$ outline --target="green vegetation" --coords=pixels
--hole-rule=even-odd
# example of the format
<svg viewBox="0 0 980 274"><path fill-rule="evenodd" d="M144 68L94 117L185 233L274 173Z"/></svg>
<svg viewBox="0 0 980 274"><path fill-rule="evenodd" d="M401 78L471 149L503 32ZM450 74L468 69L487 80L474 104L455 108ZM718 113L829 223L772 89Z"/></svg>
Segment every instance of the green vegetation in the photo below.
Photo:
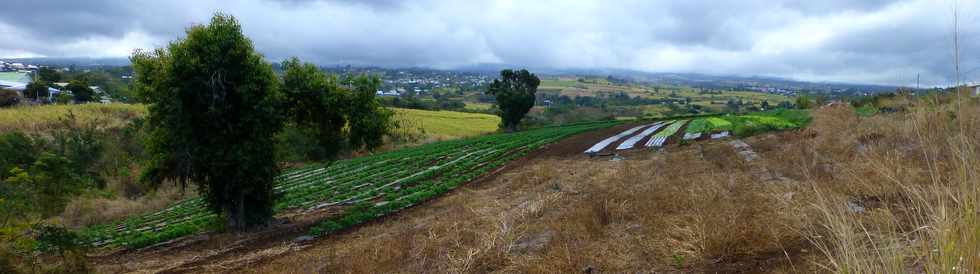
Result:
<svg viewBox="0 0 980 274"><path fill-rule="evenodd" d="M709 133L723 131L732 131L736 136L743 137L769 131L781 130L804 127L808 124L811 119L807 111L801 110L791 110L781 109L777 110L764 112L757 112L741 115L729 115L718 117L709 117L694 119L686 129L685 132L690 134L699 133Z"/></svg>
<svg viewBox="0 0 980 274"><path fill-rule="evenodd" d="M285 109L292 127L313 137L317 142L318 149L310 151L306 158L317 161L334 158L344 146L354 150L374 150L383 144L383 138L395 126L392 119L393 113L382 106L375 96L375 90L380 89L380 79L373 76L359 76L344 82L352 82L353 88L348 89L338 86L336 77L326 75L316 65L308 63L302 64L298 59L294 58L284 62L283 88Z"/></svg>
<svg viewBox="0 0 980 274"><path fill-rule="evenodd" d="M75 79L70 82L65 88L70 91L74 97L74 101L78 103L84 103L89 102L96 101L95 95L95 91L90 87L88 81L84 79Z"/></svg>
<svg viewBox="0 0 980 274"><path fill-rule="evenodd" d="M42 81L33 81L28 84L23 92L24 97L29 98L35 100L48 97L49 95L49 91L46 83Z"/></svg>
<svg viewBox="0 0 980 274"><path fill-rule="evenodd" d="M678 132L689 120L679 120L677 121L671 121L669 125L652 136L651 138L662 137L668 137L672 136Z"/></svg>
<svg viewBox="0 0 980 274"><path fill-rule="evenodd" d="M633 111L624 111L630 113L639 112L646 117L670 117L696 113L709 113L755 111L767 110L774 106L785 108L790 107L792 99L786 96L745 90L717 89L697 87L638 83L605 78L590 77L576 78L559 77L543 79L538 91L553 102L558 102L562 96L574 101L578 106L603 107L616 107L622 109L637 109Z"/></svg>
<svg viewBox="0 0 980 274"><path fill-rule="evenodd" d="M488 87L487 94L495 96L496 101L502 121L501 127L505 128L511 131L516 131L521 120L535 104L535 94L540 83L540 81L538 77L524 69L517 71L507 69L500 72L501 79L495 79L493 83Z"/></svg>
<svg viewBox="0 0 980 274"><path fill-rule="evenodd" d="M194 183L205 198L210 212L223 214L228 228L237 229L263 224L272 216L272 180L278 173L275 157L275 136L282 129L284 118L279 106L282 95L278 89L278 80L270 65L255 50L251 42L242 32L241 27L233 17L216 13L209 24L189 28L185 39L171 42L168 47L149 52L137 52L132 58L136 72L135 87L148 106L146 150L149 158L143 171L142 180L158 185L168 181L183 185Z"/></svg>
<svg viewBox="0 0 980 274"><path fill-rule="evenodd" d="M536 129L515 133L498 134L441 142L327 164L312 165L287 171L276 177L273 189L278 198L274 207L277 212L298 208L314 208L335 205L354 204L343 216L326 221L312 230L312 234L329 233L418 203L443 193L490 171L543 145L573 134L616 124L616 122L598 122ZM190 234L221 227L216 214L207 210L202 198L191 198L160 211L86 229L82 233L90 244L97 246L143 246Z"/></svg>

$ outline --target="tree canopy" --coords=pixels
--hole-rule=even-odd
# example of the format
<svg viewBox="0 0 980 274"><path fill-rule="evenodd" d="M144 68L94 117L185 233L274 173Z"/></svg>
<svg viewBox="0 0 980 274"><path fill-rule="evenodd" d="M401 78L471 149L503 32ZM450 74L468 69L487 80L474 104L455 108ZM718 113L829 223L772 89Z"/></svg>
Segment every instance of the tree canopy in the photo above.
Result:
<svg viewBox="0 0 980 274"><path fill-rule="evenodd" d="M172 42L166 47L149 52L140 50L131 57L135 72L135 88L148 107L147 128L149 132L147 151L150 157L142 179L158 184L168 180L184 185L193 181L206 199L210 210L224 215L228 227L239 229L267 222L272 214L273 197L272 193L273 179L278 172L274 157L274 135L281 130L285 116L280 111L282 98L277 79L271 66L256 52L252 43L242 32L241 25L231 16L217 13L207 25L194 26L188 29L186 38Z"/></svg>
<svg viewBox="0 0 980 274"><path fill-rule="evenodd" d="M524 69L517 71L507 69L500 72L500 79L496 79L489 85L487 93L496 97L496 102L500 110L499 114L502 120L502 126L512 131L516 130L521 120L533 106L535 101L535 94L540 81L538 77Z"/></svg>
<svg viewBox="0 0 980 274"><path fill-rule="evenodd" d="M88 84L88 82L83 79L77 79L69 82L69 84L65 87L73 94L75 102L80 103L89 102L94 100L94 91Z"/></svg>
<svg viewBox="0 0 980 274"><path fill-rule="evenodd" d="M350 84L350 89L338 85L336 76L328 75L312 64L301 63L296 57L283 62L283 90L289 119L296 126L314 136L321 149L314 155L310 155L313 160L331 159L346 145L353 150L364 149L371 150L381 146L384 137L395 126L392 117L392 112L383 107L375 95L380 86L380 78L365 75L357 76L349 76L346 82Z"/></svg>
<svg viewBox="0 0 980 274"><path fill-rule="evenodd" d="M40 81L31 81L26 87L23 93L24 97L33 99L35 100L48 97L49 93L47 83Z"/></svg>

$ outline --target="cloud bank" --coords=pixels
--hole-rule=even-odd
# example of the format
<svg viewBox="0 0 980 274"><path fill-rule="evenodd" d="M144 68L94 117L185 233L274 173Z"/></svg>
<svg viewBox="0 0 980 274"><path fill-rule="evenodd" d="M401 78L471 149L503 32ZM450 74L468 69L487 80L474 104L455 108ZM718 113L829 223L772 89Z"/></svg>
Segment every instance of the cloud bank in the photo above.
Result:
<svg viewBox="0 0 980 274"><path fill-rule="evenodd" d="M125 57L137 48L150 49L182 37L186 27L207 22L213 13L219 11L236 16L257 47L268 59L277 60L293 56L323 65L340 64L450 68L480 63L501 63L532 67L565 68L612 68L659 72L688 72L729 75L762 75L806 80L911 85L918 73L925 85L947 85L953 81L953 0L863 1L826 0L822 1L629 1L447 1L426 0L412 1L377 0L373 1L258 0L245 1L11 0L0 11L0 57ZM980 80L980 17L980 3L962 0L958 5L962 79L967 81Z"/></svg>

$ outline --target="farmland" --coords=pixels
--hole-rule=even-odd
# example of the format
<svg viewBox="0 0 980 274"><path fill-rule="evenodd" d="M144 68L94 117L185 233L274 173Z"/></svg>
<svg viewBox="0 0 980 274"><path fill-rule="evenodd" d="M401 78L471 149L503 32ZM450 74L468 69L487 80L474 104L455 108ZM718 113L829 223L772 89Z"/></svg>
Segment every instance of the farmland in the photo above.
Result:
<svg viewBox="0 0 980 274"><path fill-rule="evenodd" d="M806 111L798 110L777 110L765 112L758 112L740 115L731 115L689 118L663 121L634 127L623 131L597 142L584 152L593 155L603 151L610 147L615 147L615 150L623 150L635 148L637 143L643 143L642 147L657 148L664 146L677 135L684 141L725 138L733 134L739 137L745 137L764 132L800 128L804 127L810 120L809 115Z"/></svg>
<svg viewBox="0 0 980 274"><path fill-rule="evenodd" d="M84 123L99 122L102 126L111 128L124 126L133 118L145 116L146 108L143 104L130 104L114 103L110 104L45 105L41 106L22 106L11 108L0 109L0 131L8 131L17 130L35 133L43 132L60 125L59 119L63 118L70 112L75 115L77 121ZM420 135L436 139L452 139L487 134L495 131L500 120L497 116L487 114L454 112L450 111L434 111L407 109L395 109L395 118L403 125L399 130L405 133Z"/></svg>
<svg viewBox="0 0 980 274"><path fill-rule="evenodd" d="M279 198L275 206L276 212L311 211L325 208L350 206L345 215L335 220L328 220L314 229L313 234L328 233L414 205L451 190L539 147L567 136L589 130L611 126L617 123L610 121L544 128L509 134L498 134L433 143L421 146L326 164L319 164L286 171L276 179L274 191ZM190 198L162 210L84 229L82 233L91 245L102 247L140 247L191 234L212 230L221 226L218 217L206 210L201 198Z"/></svg>
<svg viewBox="0 0 980 274"><path fill-rule="evenodd" d="M686 98L691 98L691 104L716 112L725 111L727 101L731 100L742 101L746 107L751 106L760 107L762 102L766 101L772 106L785 102L790 102L791 98L781 95L750 91L738 90L702 90L695 87L685 86L646 84L632 84L612 83L603 78L587 78L563 77L543 78L539 88L539 92L563 95L572 97L583 96L601 96L621 92L633 97L637 97L649 99L667 99L682 100ZM667 117L668 108L664 105L644 105L637 107L649 117Z"/></svg>
<svg viewBox="0 0 980 274"><path fill-rule="evenodd" d="M449 139L474 136L489 133L496 131L501 119L494 115L478 113L470 113L447 111L434 111L410 109L394 109L396 114L396 118L402 126L402 130L424 135L440 139Z"/></svg>

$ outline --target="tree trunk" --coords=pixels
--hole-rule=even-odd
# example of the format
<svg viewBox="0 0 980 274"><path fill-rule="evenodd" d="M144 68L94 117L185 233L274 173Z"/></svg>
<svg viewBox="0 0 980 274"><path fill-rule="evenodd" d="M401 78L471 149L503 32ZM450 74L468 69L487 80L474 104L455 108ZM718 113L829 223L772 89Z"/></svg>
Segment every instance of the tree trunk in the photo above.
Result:
<svg viewBox="0 0 980 274"><path fill-rule="evenodd" d="M246 226L244 219L245 214L244 211L244 192L239 191L238 196L235 201L225 206L226 225L228 229L239 231L244 230Z"/></svg>

